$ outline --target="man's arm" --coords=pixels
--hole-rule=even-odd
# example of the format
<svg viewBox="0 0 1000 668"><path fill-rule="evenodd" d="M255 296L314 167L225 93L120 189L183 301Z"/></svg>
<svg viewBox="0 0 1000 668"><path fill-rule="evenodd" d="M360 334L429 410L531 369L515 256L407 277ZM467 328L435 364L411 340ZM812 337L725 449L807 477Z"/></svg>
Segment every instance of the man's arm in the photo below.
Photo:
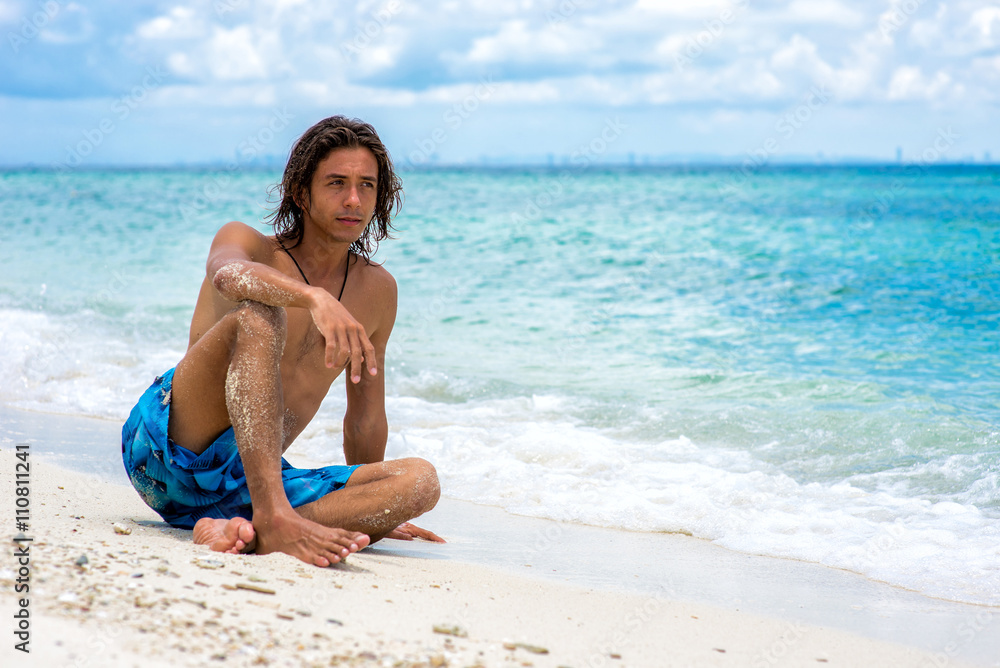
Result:
<svg viewBox="0 0 1000 668"><path fill-rule="evenodd" d="M207 275L220 295L233 302L249 300L280 307L299 307L308 309L326 344L325 360L327 368L342 367L351 361L351 378L354 383L360 382L362 377L376 374L377 364L375 350L362 325L325 289L308 285L283 273L260 261L264 255L273 251L267 248L268 239L252 228L240 222L231 222L222 227L213 241L206 267ZM360 373L366 361L369 371L367 375Z"/></svg>
<svg viewBox="0 0 1000 668"><path fill-rule="evenodd" d="M377 367L381 372L376 375L366 375L358 384L347 384L347 405L343 426L345 459L348 465L383 462L388 433L388 426L385 411L385 388L384 371L386 347L395 321L397 304L397 287L394 279L386 272L379 272L377 292L374 298L379 305L379 323L370 336L375 352Z"/></svg>
<svg viewBox="0 0 1000 668"><path fill-rule="evenodd" d="M394 279L387 272L379 278L385 283L379 286L374 298L383 307L379 324L371 336L378 367L382 372L374 376L367 376L356 384L347 384L347 408L344 420L344 451L347 464L363 464L383 461L388 433L388 426L385 411L385 375L384 371L386 347L395 321L397 302L397 287ZM444 543L443 539L432 532L406 522L387 534L387 538L410 540L418 538L433 542Z"/></svg>
<svg viewBox="0 0 1000 668"><path fill-rule="evenodd" d="M292 278L262 262L268 253L266 237L243 223L231 221L220 229L213 240L207 261L206 272L218 292L225 298L234 302L255 301L272 306L309 308L314 290L303 282Z"/></svg>

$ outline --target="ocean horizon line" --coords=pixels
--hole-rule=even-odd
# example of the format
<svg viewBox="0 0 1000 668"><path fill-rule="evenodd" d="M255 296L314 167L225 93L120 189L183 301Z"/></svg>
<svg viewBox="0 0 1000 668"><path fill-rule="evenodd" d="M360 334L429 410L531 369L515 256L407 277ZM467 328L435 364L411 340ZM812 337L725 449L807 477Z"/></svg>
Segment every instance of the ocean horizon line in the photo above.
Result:
<svg viewBox="0 0 1000 668"><path fill-rule="evenodd" d="M416 164L403 162L395 164L398 172L471 171L509 171L523 170L557 172L569 171L582 172L596 169L611 170L649 171L679 169L775 171L806 168L825 169L855 169L859 168L904 169L916 167L929 170L958 168L985 169L1000 167L1000 161L987 162L962 160L928 162L916 161L897 161L857 158L838 160L817 160L775 159L759 163L749 157L738 159L719 158L715 159L666 160L644 162L610 161L590 162L584 165L569 162L559 163L525 161L439 162ZM279 160L234 165L234 161L219 161L184 163L108 163L69 167L57 164L27 163L0 164L0 173L47 172L65 174L95 172L195 172L199 171L270 172L284 169L284 159Z"/></svg>

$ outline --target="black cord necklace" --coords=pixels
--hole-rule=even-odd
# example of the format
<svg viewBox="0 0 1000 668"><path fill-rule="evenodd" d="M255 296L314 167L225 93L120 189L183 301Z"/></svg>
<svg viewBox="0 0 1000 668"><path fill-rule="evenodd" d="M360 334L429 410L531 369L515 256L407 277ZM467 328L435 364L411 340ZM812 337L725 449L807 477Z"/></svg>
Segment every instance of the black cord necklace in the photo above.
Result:
<svg viewBox="0 0 1000 668"><path fill-rule="evenodd" d="M311 284L300 266L290 251L281 244L279 244L280 248L290 257L302 276L302 277L306 284L311 286ZM346 284L350 263L350 252L349 250L345 270L344 279L340 293L337 299L339 302L342 298Z"/></svg>

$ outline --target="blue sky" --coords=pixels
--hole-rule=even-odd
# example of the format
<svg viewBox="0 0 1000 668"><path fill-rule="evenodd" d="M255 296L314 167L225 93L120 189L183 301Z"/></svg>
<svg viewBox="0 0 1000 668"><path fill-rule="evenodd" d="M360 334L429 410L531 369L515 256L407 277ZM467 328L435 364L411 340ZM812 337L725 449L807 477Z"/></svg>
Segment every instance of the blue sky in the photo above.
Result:
<svg viewBox="0 0 1000 668"><path fill-rule="evenodd" d="M894 160L900 148L904 160L1000 160L1000 4L983 0L875 0L746 0L691 2L676 0L516 0L389 0L321 3L298 0L203 0L187 2L0 0L0 163L49 165L164 164L283 158L297 135L318 119L338 112L374 122L398 162L417 164L493 161L654 161L711 158L764 161L863 158Z"/></svg>

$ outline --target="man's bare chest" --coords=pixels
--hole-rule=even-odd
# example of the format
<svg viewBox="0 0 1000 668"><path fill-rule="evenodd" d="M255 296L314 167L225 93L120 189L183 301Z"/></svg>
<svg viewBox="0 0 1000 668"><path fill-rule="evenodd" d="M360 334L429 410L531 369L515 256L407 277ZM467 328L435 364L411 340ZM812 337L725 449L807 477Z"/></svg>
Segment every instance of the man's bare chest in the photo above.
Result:
<svg viewBox="0 0 1000 668"><path fill-rule="evenodd" d="M287 308L287 325L285 346L281 364L284 372L291 372L296 376L302 378L310 378L318 382L328 381L327 385L339 374L339 370L326 368L325 353L326 342L314 323L308 310L299 308Z"/></svg>
<svg viewBox="0 0 1000 668"><path fill-rule="evenodd" d="M308 310L299 308L286 308L287 332L285 346L281 364L283 375L295 378L297 383L309 383L325 394L330 385L342 371L343 367L328 368L326 364L327 342L314 323ZM363 313L364 309L352 308L346 304L356 319L364 326L367 333L371 333L371 325L365 321L370 319L371 314Z"/></svg>

